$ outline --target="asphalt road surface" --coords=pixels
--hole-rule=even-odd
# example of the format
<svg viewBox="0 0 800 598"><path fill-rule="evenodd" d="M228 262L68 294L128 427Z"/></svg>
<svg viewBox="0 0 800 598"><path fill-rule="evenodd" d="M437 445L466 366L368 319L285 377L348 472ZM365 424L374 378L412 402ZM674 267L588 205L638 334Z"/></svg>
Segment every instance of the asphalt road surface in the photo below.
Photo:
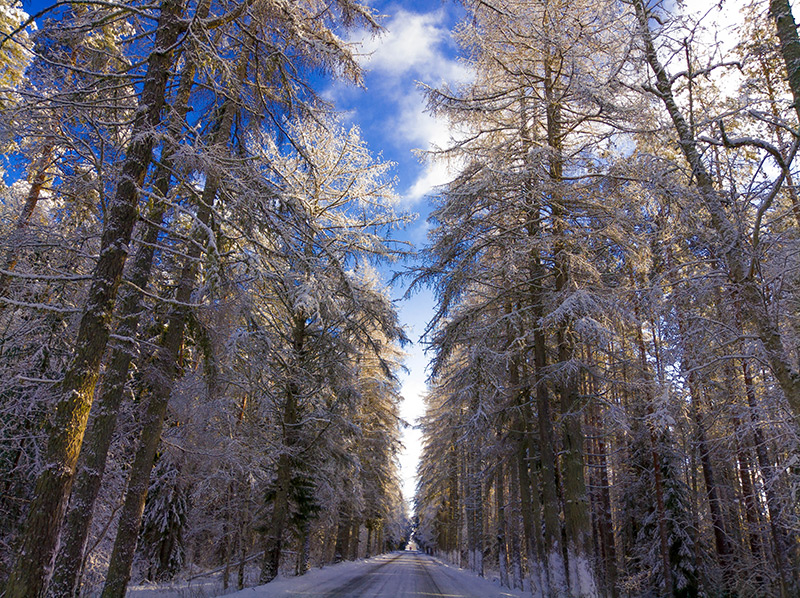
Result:
<svg viewBox="0 0 800 598"><path fill-rule="evenodd" d="M424 554L412 551L403 551L384 555L359 563L352 563L311 572L299 578L290 578L234 594L238 598L464 598L515 598L522 595L497 586L490 582L454 568L445 566Z"/></svg>
<svg viewBox="0 0 800 598"><path fill-rule="evenodd" d="M402 553L389 555L387 559L370 566L361 574L346 581L322 596L326 598L370 598L387 597L402 598L444 596L471 596L452 587L452 582L442 575L440 566L416 552L407 551Z"/></svg>

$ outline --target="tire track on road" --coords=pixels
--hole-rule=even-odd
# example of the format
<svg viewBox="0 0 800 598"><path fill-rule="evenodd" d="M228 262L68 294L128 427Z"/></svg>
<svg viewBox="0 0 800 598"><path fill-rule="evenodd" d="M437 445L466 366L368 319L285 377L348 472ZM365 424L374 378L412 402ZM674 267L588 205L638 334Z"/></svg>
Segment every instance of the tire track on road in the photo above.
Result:
<svg viewBox="0 0 800 598"><path fill-rule="evenodd" d="M420 564L427 577L434 588L436 593L435 596L441 596L445 595L444 592L436 581L428 566L429 563L426 559L420 558L419 561Z"/></svg>
<svg viewBox="0 0 800 598"><path fill-rule="evenodd" d="M351 595L355 592L361 591L368 588L374 581L371 577L377 572L401 558L404 554L395 554L392 558L381 563L362 574L346 582L340 586L322 595L322 598L343 598Z"/></svg>

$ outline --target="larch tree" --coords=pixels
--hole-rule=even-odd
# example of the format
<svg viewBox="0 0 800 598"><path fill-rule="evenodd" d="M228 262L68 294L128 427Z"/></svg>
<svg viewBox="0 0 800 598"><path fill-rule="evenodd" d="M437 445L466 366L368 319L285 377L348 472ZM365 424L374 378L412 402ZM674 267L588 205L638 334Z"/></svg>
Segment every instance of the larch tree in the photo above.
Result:
<svg viewBox="0 0 800 598"><path fill-rule="evenodd" d="M796 128L791 89L783 80L786 52L775 40L766 11L750 12L750 30L740 28L739 62L703 31L704 20L650 3L608 4L589 12L553 3L525 4L475 2L459 32L476 79L458 89L430 91L430 108L453 123L454 143L438 153L459 160L458 175L436 195L428 246L417 282L435 284L439 309L429 330L434 360L417 506L424 546L457 557L472 551L471 472L506 479L482 486L483 500L519 501L525 549L499 534L489 562L505 577L504 551L520 550L532 595L792 595L797 543L788 526L798 513L783 500L796 478L789 464L798 439L792 404L795 326L795 177ZM494 435L474 434L475 451L456 450L452 460L430 460L487 416ZM507 509L482 512L483 529L502 529ZM518 454L518 467L509 471L509 454ZM736 68L747 75L743 94ZM766 433L768 418L779 427Z"/></svg>
<svg viewBox="0 0 800 598"><path fill-rule="evenodd" d="M172 49L180 36L183 7L180 2L167 2L161 5L155 30L154 50L150 56L140 99L140 108L132 127L130 143L120 170L120 179L113 198L109 203L99 258L94 270L75 345L74 355L65 373L60 392L61 397L51 425L44 468L37 479L34 501L30 505L18 555L5 587L7 596L40 596L43 592L72 482L102 357L110 332L110 320L132 231L138 212L138 187L142 182L150 162L155 139L155 128L160 124Z"/></svg>
<svg viewBox="0 0 800 598"><path fill-rule="evenodd" d="M371 230L381 230L401 222L390 207L391 197L384 177L386 165L372 162L355 129L332 136L327 129L297 123L295 130L296 154L285 156L269 138L264 148L266 162L274 172L276 188L281 190L278 198L294 216L289 228L277 241L276 251L283 255L272 266L284 265L276 271L273 284L278 295L269 310L273 327L284 335L283 345L290 349L276 364L276 419L282 431L278 442L281 449L276 468L271 515L266 529L261 579L265 584L278 574L283 536L289 520L289 503L299 461L314 433L302 422L320 409L342 414L350 402L360 395L354 369L357 355L373 353L382 360L381 337L391 340L402 338L389 306L350 270L362 259L390 257L395 250ZM326 407L314 403L325 400Z"/></svg>
<svg viewBox="0 0 800 598"><path fill-rule="evenodd" d="M175 2L153 8L111 4L103 8L67 7L60 14L56 8L39 45L41 72L65 73L65 90L39 112L58 119L63 111L77 107L90 111L115 89L132 119L128 127L121 124L125 115L106 128L117 132L115 151L96 170L110 175L102 184L107 184L108 200L100 204L103 232L97 259L86 288L86 302L65 378L57 385L55 417L49 425L47 460L34 490L35 498L21 537L22 546L6 587L10 595L40 595L44 592L62 516L72 481L102 358L110 333L111 315L141 202L152 197L131 278L133 288L123 303L119 339L130 344L136 335L139 306L138 291L146 287L155 247L174 252L174 241L165 241L162 233L188 213L186 199L200 196L200 215L195 215L202 237L213 224L211 199L219 188L231 194L230 185L216 183L217 175L202 164L213 158L215 144L226 148L236 118L236 127L258 127L266 114L281 136L281 110L308 116L315 101L312 89L302 77L315 68L356 81L360 73L349 48L335 33L342 27L359 26L378 30L371 10L355 2L342 1L322 12L320 2L297 3L288 14L268 3L244 3L222 8L206 1L190 6ZM98 425L90 479L81 487L84 498L76 498L74 511L91 506L99 483L121 393L131 361L129 347L121 346L117 351L108 387L114 396L102 406L107 422ZM170 316L162 369L173 370L181 347L188 303L195 288L195 276L203 250L202 245L191 241L173 316ZM161 434L157 421L144 431L150 447L142 456L139 477L143 479L135 503L142 505L155 449ZM184 139L195 144L191 128L208 126L208 119L223 134L189 158ZM194 103L206 103L205 90L213 89L223 110L191 113L200 123L187 122L189 101L196 88ZM139 35L117 47L101 47L109 26L130 34L132 23L145 24ZM76 531L64 559L72 565L82 562L87 527ZM206 176L205 190L197 194L190 183L181 185L178 195L168 196L171 180L199 173ZM44 135L47 144L32 189L44 171L53 172L49 158L61 151ZM225 52L240 52L245 73L225 72ZM82 38L64 55L54 40L64 31ZM159 386L158 420L162 421L173 383ZM71 595L75 590L75 567L55 595ZM284 48L277 62L259 63L257 58L279 45ZM6 41L19 48L26 38L21 27ZM86 37L97 40L98 53L84 52ZM60 192L68 189L64 178L53 177L50 184ZM74 100L90 86L101 92L83 96L84 105ZM249 40L240 50L228 41L244 36ZM164 135L157 163L153 163L153 150ZM132 519L138 519L142 506L135 506ZM177 78L171 69L172 64L180 65ZM241 92L228 83L239 80ZM175 214L164 224L167 209ZM184 166L187 158L200 166ZM36 102L35 89L26 99ZM177 374L165 372L166 378L174 380ZM205 79L208 84L201 91L199 83ZM166 232L180 237L184 231Z"/></svg>
<svg viewBox="0 0 800 598"><path fill-rule="evenodd" d="M512 3L473 5L474 24L461 29L460 36L476 65L477 84L458 93L442 90L431 92L431 106L465 130L451 151L468 165L444 196L445 205L433 214L443 224L435 231L432 272L446 272L452 267L452 283L444 280L440 313L445 316L462 290L473 281L464 270L490 271L494 250L515 256L507 280L491 285L501 292L490 301L507 307L507 317L520 308L531 315L504 335L520 352L516 368L532 358L534 366L517 377L517 384L536 396L536 410L527 419L538 428L531 448L540 453L542 482L543 559L542 592L559 595L596 596L591 553L590 526L585 480L579 385L582 367L576 355L577 327L590 325L597 301L593 296L598 277L582 247L568 239L576 234L593 235L586 223L602 216L603 208L592 201L592 174L599 162L590 149L611 133L606 121L621 109L608 96L622 63L617 53L625 44L613 5L603 6L599 17L582 7L545 2L532 6ZM446 222L442 217L472 219L476 200L487 203L486 217L460 241L453 238L465 225ZM560 421L560 458L553 450L557 442L552 420L557 413ZM562 536L560 520L562 508L567 534ZM561 399L554 410L553 397Z"/></svg>

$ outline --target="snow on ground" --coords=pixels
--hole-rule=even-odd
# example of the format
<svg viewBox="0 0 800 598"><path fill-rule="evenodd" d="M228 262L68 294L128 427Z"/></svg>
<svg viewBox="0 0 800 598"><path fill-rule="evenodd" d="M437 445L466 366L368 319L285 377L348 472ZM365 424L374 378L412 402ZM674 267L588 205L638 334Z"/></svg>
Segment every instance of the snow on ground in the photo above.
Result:
<svg viewBox="0 0 800 598"><path fill-rule="evenodd" d="M365 566L374 563L380 563L383 556L336 564L310 570L303 576L279 577L269 584L255 588L250 588L237 592L236 587L236 568L231 571L231 586L227 590L223 589L219 573L212 578L203 577L190 581L178 582L166 585L162 584L130 586L125 598L211 598L219 596L229 596L235 593L241 596L259 597L288 596L315 588L322 584L337 583L341 579L345 580L362 572ZM248 577L257 577L259 570L253 570Z"/></svg>
<svg viewBox="0 0 800 598"><path fill-rule="evenodd" d="M232 595L231 598L287 598L301 594L310 594L314 592L323 592L327 589L334 589L351 579L361 574L365 569L383 562L390 558L392 554L386 554L363 560L345 562L316 569L312 569L302 576L294 577L279 578L268 584L243 590Z"/></svg>
<svg viewBox="0 0 800 598"><path fill-rule="evenodd" d="M427 557L440 566L441 574L447 578L452 583L459 586L468 586L471 590L473 595L488 598L530 598L530 592L517 589L512 589L502 586L499 581L499 574L486 571L486 577L481 577L476 573L467 569L463 569L436 558Z"/></svg>
<svg viewBox="0 0 800 598"><path fill-rule="evenodd" d="M160 584L129 586L125 598L211 598L228 594L235 592L235 573L234 575L233 588L223 589L221 580L205 578L191 581L177 582L166 585Z"/></svg>

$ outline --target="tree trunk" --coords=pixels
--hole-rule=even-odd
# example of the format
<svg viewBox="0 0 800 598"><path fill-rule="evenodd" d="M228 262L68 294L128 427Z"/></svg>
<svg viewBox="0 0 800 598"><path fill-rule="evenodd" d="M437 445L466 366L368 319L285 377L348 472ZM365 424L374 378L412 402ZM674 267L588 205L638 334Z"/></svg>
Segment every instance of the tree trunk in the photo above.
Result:
<svg viewBox="0 0 800 598"><path fill-rule="evenodd" d="M595 514L600 550L598 556L602 559L605 575L605 594L611 598L617 598L617 558L611 507L610 486L606 453L606 446L604 438L605 432L597 404L593 403L591 411L591 419L595 438L593 451L594 455L592 466L595 473L594 477L595 493ZM594 396L597 390L592 387L589 392ZM587 359L591 362L593 356L589 355Z"/></svg>
<svg viewBox="0 0 800 598"><path fill-rule="evenodd" d="M350 536L351 538L351 544L350 549L349 560L356 560L358 559L360 544L360 523L357 518L353 518Z"/></svg>
<svg viewBox="0 0 800 598"><path fill-rule="evenodd" d="M279 571L284 532L289 513L288 508L288 500L291 481L291 467L290 456L284 452L279 458L275 497L273 501L273 508L264 541L264 556L259 581L263 584L270 582L277 576ZM285 416L292 410L287 406Z"/></svg>
<svg viewBox="0 0 800 598"><path fill-rule="evenodd" d="M518 452L518 468L520 491L520 497L526 548L527 565L531 588L532 598L543 598L549 595L541 534L541 513L538 490L538 483L532 486L527 461L527 441L519 443Z"/></svg>
<svg viewBox="0 0 800 598"><path fill-rule="evenodd" d="M577 373L571 373L560 388L561 400L561 416L563 436L563 469L562 480L564 491L564 513L570 594L575 598L596 598L597 590L591 558L591 523L585 482L584 463L583 434L581 424L581 402L578 390ZM559 359L562 364L569 364L573 359L573 348L566 331L562 330L558 332Z"/></svg>
<svg viewBox="0 0 800 598"><path fill-rule="evenodd" d="M52 138L48 138L41 151L41 155L32 168L32 175L29 179L31 183L24 205L9 241L9 248L6 253L3 263L3 272L0 272L0 296L5 294L12 277L11 273L14 269L18 261L18 246L23 240L25 231L36 208L42 192L51 176L48 170L51 164L55 144Z"/></svg>
<svg viewBox="0 0 800 598"><path fill-rule="evenodd" d="M782 391L795 417L800 417L800 373L793 367L788 359L778 324L769 309L769 299L762 294L754 278L755 258L751 257L742 235L736 226L727 216L723 204L705 167L691 129L674 99L672 80L658 57L649 27L649 13L643 0L634 0L633 3L644 43L646 59L656 77L656 87L658 94L671 118L683 154L692 171L698 189L710 217L710 224L719 238L719 246L723 253L728 274L737 293L744 322L755 330L762 344L770 368ZM787 0L772 0L775 15L785 19L779 27L791 38L787 28L794 25L785 20L787 12L791 16ZM799 61L794 61L795 72L800 78ZM795 47L795 42L790 40L790 46ZM797 40L796 29L793 36Z"/></svg>
<svg viewBox="0 0 800 598"><path fill-rule="evenodd" d="M304 575L309 569L310 545L310 521L305 521L302 526L301 533L298 544L299 547L295 574L298 576ZM371 527L369 531L371 532Z"/></svg>
<svg viewBox="0 0 800 598"><path fill-rule="evenodd" d="M459 518L460 526L458 532L458 539L456 544L459 551L459 567L472 570L472 525L470 504L470 485L468 480L469 474L466 465L467 460L465 455L466 451L462 449L459 453L459 474L458 478L460 486L460 494L461 500L459 504Z"/></svg>
<svg viewBox="0 0 800 598"><path fill-rule="evenodd" d="M780 50L783 57L790 88L794 99L793 104L800 123L800 39L798 35L796 22L793 16L789 0L770 0L769 14L773 18L780 43Z"/></svg>
<svg viewBox="0 0 800 598"><path fill-rule="evenodd" d="M459 458L457 452L456 438L451 439L451 448L448 453L448 464L449 468L448 485L448 497L449 513L447 529L447 536L448 540L445 546L445 550L449 553L448 557L451 562L455 563L452 553L460 549L459 542L459 535L461 526L460 511L459 505L462 501L459 492Z"/></svg>
<svg viewBox="0 0 800 598"><path fill-rule="evenodd" d="M198 224L194 234L195 242L189 244L186 261L183 266L175 296L175 304L169 315L167 327L163 342L157 353L151 377L144 389L147 399L147 407L144 418L143 430L129 477L125 501L121 512L117 534L103 591L102 598L123 598L130 578L131 569L149 485L149 480L167 413L168 402L178 375L178 362L184 337L184 331L190 309L188 305L196 284L199 258L208 239L208 230L219 182L216 174L209 172L196 214ZM227 144L233 122L234 104L227 100L224 105L222 119L215 136L215 144Z"/></svg>
<svg viewBox="0 0 800 598"><path fill-rule="evenodd" d="M729 565L730 548L727 541L726 530L722 513L722 507L719 489L716 482L716 477L710 456L710 452L706 436L705 424L700 414L700 407L699 403L701 392L697 387L696 382L690 382L690 393L692 397L690 408L690 413L696 427L696 439L711 517L715 541L715 547L721 568L725 571Z"/></svg>
<svg viewBox="0 0 800 598"><path fill-rule="evenodd" d="M509 467L510 487L509 492L512 505L511 518L509 525L510 542L511 570L513 582L513 588L518 589L523 589L522 563L522 549L520 539L520 530L519 526L521 519L520 506L520 487L518 471L517 460L514 456Z"/></svg>
<svg viewBox="0 0 800 598"><path fill-rule="evenodd" d="M369 559L372 555L372 551L373 531L375 524L371 520L367 525L367 530L366 551L365 558Z"/></svg>
<svg viewBox="0 0 800 598"><path fill-rule="evenodd" d="M574 343L570 329L571 320L565 319L556 332L559 364L566 370L562 375L564 379L559 387L563 441L563 466L564 514L569 591L573 598L596 598L597 590L591 560L591 528L584 473L583 433L581 427L581 403L578 388L578 371L573 367L574 355ZM553 225L555 264L555 293L560 300L566 300L571 276L567 249L562 238L562 202L558 191L563 179L563 165L562 148L563 138L561 110L557 74L561 69L560 58L557 54L544 60L544 88L547 107L547 142L551 152L549 176L553 185L551 206Z"/></svg>
<svg viewBox="0 0 800 598"><path fill-rule="evenodd" d="M736 443L738 474L743 499L749 546L751 553L756 560L760 560L762 551L761 538L758 532L760 526L761 518L756 499L755 491L751 473L750 463L741 434L737 433ZM736 426L737 430L741 430L742 423L737 417Z"/></svg>
<svg viewBox="0 0 800 598"><path fill-rule="evenodd" d="M596 598L597 590L591 558L591 526L584 474L583 435L581 428L579 398L576 385L570 384L568 388L562 390L562 420L564 439L564 466L562 479L564 487L564 508L568 563L571 595L576 598Z"/></svg>
<svg viewBox="0 0 800 598"><path fill-rule="evenodd" d="M465 456L465 480L467 488L466 497L466 502L468 522L468 544L470 568L480 576L484 576L483 552L484 548L483 535L483 488L480 455L480 449L472 444Z"/></svg>
<svg viewBox="0 0 800 598"><path fill-rule="evenodd" d="M349 519L349 510L346 506L340 507L334 554L334 562L338 563L344 561L349 551L349 534L350 530Z"/></svg>
<svg viewBox="0 0 800 598"><path fill-rule="evenodd" d="M519 533L520 507L524 513L522 517L529 565L532 569L531 576L531 588L541 592L542 581L541 550L541 540L539 535L534 541L530 493L530 483L525 455L528 431L528 425L523 418L517 418L514 422L514 432L511 437L512 447L517 449L512 453L509 467L510 477L510 500L513 504L511 521L508 527L511 538L511 564L514 588L523 589L522 558ZM508 403L518 408L527 400L528 390L521 387L520 380L520 355L519 348L515 346L516 333L507 317L506 334L506 347L512 356L510 360L508 384L511 394ZM519 467L525 467L525 500L523 500L519 472ZM510 316L513 312L513 304L509 299L505 306L505 315ZM537 500L536 520L541 521ZM538 542L538 552L534 546Z"/></svg>
<svg viewBox="0 0 800 598"><path fill-rule="evenodd" d="M245 527L240 534L240 543L239 548L240 560L237 573L237 589L240 590L244 589L246 559L247 555L249 542L248 538L249 534L248 528Z"/></svg>
<svg viewBox="0 0 800 598"><path fill-rule="evenodd" d="M233 531L230 522L230 493L227 498L227 502L226 517L222 524L223 542L223 555L224 565L222 577L223 586L223 590L228 590L230 579L230 569L233 552Z"/></svg>
<svg viewBox="0 0 800 598"><path fill-rule="evenodd" d="M555 443L554 439L549 394L544 375L547 365L547 350L544 330L537 325L533 330L534 369L531 387L535 388L537 412L536 417L538 425L538 449L541 471L541 483L544 531L543 557L545 586L543 593L558 598L565 598L568 594L566 572L562 549L560 511L556 477ZM541 281L545 277L538 254L533 254L530 259L531 297L533 321L539 323L544 315ZM539 215L536 206L531 206L528 227L528 235L534 238L539 236ZM529 437L530 447L533 450L533 439Z"/></svg>
<svg viewBox="0 0 800 598"><path fill-rule="evenodd" d="M34 495L23 530L19 552L5 588L6 598L33 598L43 595L49 576L64 511L68 498L96 384L101 360L109 338L111 317L134 225L138 215L139 190L150 162L163 107L173 48L183 27L180 17L184 10L183 0L163 0L155 36L155 50L151 53L141 96L140 107L131 132L131 143L127 149L114 199L108 207L107 218L101 242L100 256L93 273L87 301L80 324L73 357L60 386L60 398L50 427L44 467L37 480Z"/></svg>
<svg viewBox="0 0 800 598"><path fill-rule="evenodd" d="M501 460L497 466L495 473L495 498L497 514L496 529L496 541L500 579L500 584L511 588L508 575L508 556L506 538L506 520L505 511L506 507L505 503L504 474L504 468Z"/></svg>
<svg viewBox="0 0 800 598"><path fill-rule="evenodd" d="M544 554L548 588L554 598L565 598L568 594L568 585L562 547L562 535L556 471L557 467L554 449L555 445L550 407L550 399L546 383L541 377L546 365L546 350L543 332L538 329L534 331L536 378L535 382L537 406L537 417L539 436L539 451L541 467L542 500L544 524Z"/></svg>
<svg viewBox="0 0 800 598"><path fill-rule="evenodd" d="M651 429L648 437L650 437L652 461L653 465L654 479L658 525L664 582L664 591L669 594L673 592L673 578L669 554L669 541L666 526L666 514L661 466L657 440L655 433Z"/></svg>
<svg viewBox="0 0 800 598"><path fill-rule="evenodd" d="M541 238L541 205L532 180L528 179L524 183L522 199L527 213L526 232L531 244L528 260L529 294L528 300L532 311L534 368L532 376L528 373L527 356L521 356L511 371L514 377L518 370L524 381L525 394L520 393L524 416L524 446L520 446L519 471L523 517L527 516L526 502L531 505L535 518L524 521L528 557L533 595L566 597L566 581L561 544L558 499L556 487L554 445L548 393L544 373L547 363L545 331L538 325L544 314L543 300L545 272L537 245ZM533 141L529 127L525 94L520 96L520 136L525 156L529 156ZM535 389L539 447L528 427L534 421L529 399L531 389ZM538 451L541 476L529 476L525 450L531 459ZM539 525L539 486L541 486L543 526ZM532 486L530 477L536 478L540 483ZM528 165L528 170L533 173L534 165ZM545 533L542 541L541 534L543 528Z"/></svg>
<svg viewBox="0 0 800 598"><path fill-rule="evenodd" d="M752 425L752 439L763 484L763 491L766 498L767 516L769 523L776 569L778 574L778 586L781 598L786 598L791 595L792 583L788 573L791 569L786 554L786 547L788 543L784 531L781 504L774 488L774 468L770 462L766 448L766 442L762 434L758 404L752 377L746 360L742 359L741 364Z"/></svg>
<svg viewBox="0 0 800 598"><path fill-rule="evenodd" d="M154 178L154 187L157 199L147 214L143 237L139 243L130 271L129 286L122 291L115 335L122 340L113 350L101 382L99 397L94 404L86 441L81 450L79 465L62 534L61 547L57 556L53 580L48 591L49 598L70 598L79 594L80 564L83 560L95 505L106 466L106 461L135 350L132 343L137 334L142 310L140 289L145 289L149 283L159 230L168 206L166 199L171 179L173 147L169 141L178 139L188 110L189 96L193 83L195 70L193 61L189 61L184 69L176 98L170 113L169 138ZM208 14L209 4L208 0L199 8L198 15Z"/></svg>
<svg viewBox="0 0 800 598"><path fill-rule="evenodd" d="M284 447L279 459L277 475L278 476L272 514L264 542L264 558L259 579L260 583L267 583L276 577L279 570L283 536L288 523L289 513L289 500L293 470L292 455L296 442L298 419L298 402L299 389L295 381L292 380L288 383L282 421ZM305 314L301 312L294 315L292 338L292 348L299 367L305 350L306 320ZM342 556L347 557L346 547Z"/></svg>

